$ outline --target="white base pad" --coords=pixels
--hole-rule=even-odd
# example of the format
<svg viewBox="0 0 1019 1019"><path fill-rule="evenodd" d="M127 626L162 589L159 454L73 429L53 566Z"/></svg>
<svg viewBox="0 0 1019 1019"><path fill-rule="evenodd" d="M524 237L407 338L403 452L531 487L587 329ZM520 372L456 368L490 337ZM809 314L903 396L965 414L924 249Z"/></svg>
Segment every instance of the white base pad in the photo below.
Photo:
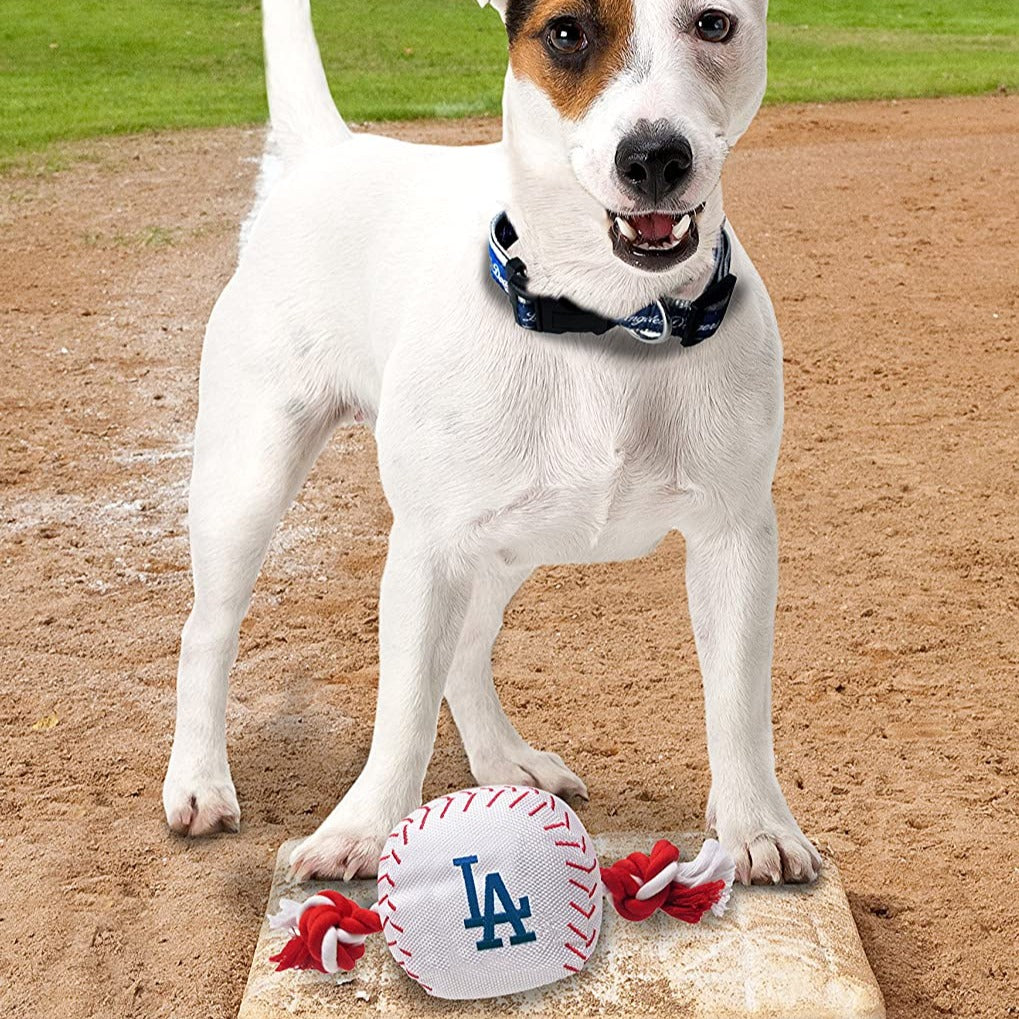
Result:
<svg viewBox="0 0 1019 1019"><path fill-rule="evenodd" d="M641 924L621 920L607 902L597 951L582 973L534 992L480 1002L444 1001L431 998L397 968L381 938L369 938L367 952L352 973L331 977L316 972L276 971L268 956L277 953L288 938L263 924L237 1019L348 1019L353 1016L383 1015L395 1019L423 1016L454 1016L463 1019L519 1014L539 1019L578 1019L589 1016L676 1019L884 1019L883 999L863 950L837 869L827 859L819 882L808 888L735 888L726 915L691 926L660 914ZM286 862L297 839L280 847L266 914L275 913L279 897L302 898L324 887L334 887L367 906L376 898L374 881L290 883L286 876ZM607 864L635 850L648 851L658 838L669 837L684 850L684 859L704 840L700 835L629 833L610 833L596 839L600 861Z"/></svg>

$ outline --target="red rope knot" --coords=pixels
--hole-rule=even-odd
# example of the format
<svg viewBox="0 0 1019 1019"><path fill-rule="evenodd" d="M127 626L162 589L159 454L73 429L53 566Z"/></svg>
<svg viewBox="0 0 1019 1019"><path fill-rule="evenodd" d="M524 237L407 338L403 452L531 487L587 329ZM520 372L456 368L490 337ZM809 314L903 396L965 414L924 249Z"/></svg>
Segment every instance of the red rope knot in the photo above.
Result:
<svg viewBox="0 0 1019 1019"><path fill-rule="evenodd" d="M659 909L671 916L689 923L697 923L707 911L720 916L725 910L734 877L734 861L716 840L707 840L695 860L688 863L679 863L679 849L667 840L660 840L653 847L650 856L637 852L601 870L602 881L612 897L615 908L622 917L631 921L645 920Z"/></svg>
<svg viewBox="0 0 1019 1019"><path fill-rule="evenodd" d="M280 899L280 912L270 919L270 928L289 930L292 936L280 953L269 959L277 964L277 971L288 969L314 969L328 974L351 970L364 953L364 941L368 935L382 930L382 924L377 912L362 907L337 891L326 890L302 902Z"/></svg>

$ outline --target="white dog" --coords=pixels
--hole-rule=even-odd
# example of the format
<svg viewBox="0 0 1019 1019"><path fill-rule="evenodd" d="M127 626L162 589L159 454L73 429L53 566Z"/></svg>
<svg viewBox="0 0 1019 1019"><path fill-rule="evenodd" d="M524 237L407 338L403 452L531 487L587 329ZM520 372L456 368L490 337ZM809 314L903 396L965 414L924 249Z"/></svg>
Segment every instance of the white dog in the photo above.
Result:
<svg viewBox="0 0 1019 1019"><path fill-rule="evenodd" d="M358 419L374 426L382 482L394 516L380 598L380 677L374 735L367 763L340 803L291 858L297 877L374 875L381 843L394 824L419 804L443 695L449 703L477 782L533 784L560 794L586 796L585 786L556 755L529 747L503 712L491 679L491 650L510 597L539 564L617 560L645 555L673 528L686 535L686 585L704 684L712 786L706 814L745 882L810 881L821 861L791 815L774 774L770 676L777 577L776 525L770 491L782 424L781 348L773 311L762 281L724 219L720 181L723 161L758 109L766 81L766 0L491 0L505 21L510 46L501 144L463 148L430 147L348 132L329 95L305 0L264 0L271 133L283 166L253 221L235 273L212 311L203 352L189 513L196 600L182 635L176 732L162 797L171 829L194 835L238 827L239 809L226 756L224 704L241 621L272 532L337 423Z"/></svg>

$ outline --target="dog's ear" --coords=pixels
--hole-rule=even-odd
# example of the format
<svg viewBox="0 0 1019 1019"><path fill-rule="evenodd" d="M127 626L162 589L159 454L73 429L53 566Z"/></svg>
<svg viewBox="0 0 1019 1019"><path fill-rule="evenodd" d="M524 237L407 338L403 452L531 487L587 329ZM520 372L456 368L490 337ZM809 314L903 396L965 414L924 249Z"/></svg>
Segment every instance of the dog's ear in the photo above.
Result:
<svg viewBox="0 0 1019 1019"><path fill-rule="evenodd" d="M497 10L503 21L505 21L507 0L476 0L481 7L491 6Z"/></svg>

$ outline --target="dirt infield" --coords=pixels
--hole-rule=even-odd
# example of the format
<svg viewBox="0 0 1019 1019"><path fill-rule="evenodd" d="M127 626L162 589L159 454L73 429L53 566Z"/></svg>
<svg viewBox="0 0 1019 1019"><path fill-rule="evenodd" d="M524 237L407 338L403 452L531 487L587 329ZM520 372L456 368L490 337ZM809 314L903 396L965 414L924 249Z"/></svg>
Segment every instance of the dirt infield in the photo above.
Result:
<svg viewBox="0 0 1019 1019"><path fill-rule="evenodd" d="M172 729L174 655L190 596L184 501L202 325L232 266L238 225L248 205L261 132L230 130L127 138L78 146L65 170L0 176L0 449L0 684L0 1013L7 1017L229 1017L237 1010L278 844L313 829L355 775L368 750L376 674L377 589L389 527L367 430L338 432L276 540L245 624L229 710L229 741L244 816L240 835L190 842L166 834L158 796ZM1016 206L1019 189L1019 97L766 109L727 169L727 211L772 289L786 346L787 426L775 489L782 532L782 574L775 671L779 775L802 826L839 862L866 947L895 1019L1019 1015L1018 688L1019 541L1017 537ZM534 743L561 752L591 788L583 817L590 830L698 827L708 785L696 664L682 588L682 542L676 537L639 563L541 570L510 606L495 668L508 710ZM447 716L424 790L430 797L472 781ZM402 135L451 142L493 137L493 122L405 126Z"/></svg>

